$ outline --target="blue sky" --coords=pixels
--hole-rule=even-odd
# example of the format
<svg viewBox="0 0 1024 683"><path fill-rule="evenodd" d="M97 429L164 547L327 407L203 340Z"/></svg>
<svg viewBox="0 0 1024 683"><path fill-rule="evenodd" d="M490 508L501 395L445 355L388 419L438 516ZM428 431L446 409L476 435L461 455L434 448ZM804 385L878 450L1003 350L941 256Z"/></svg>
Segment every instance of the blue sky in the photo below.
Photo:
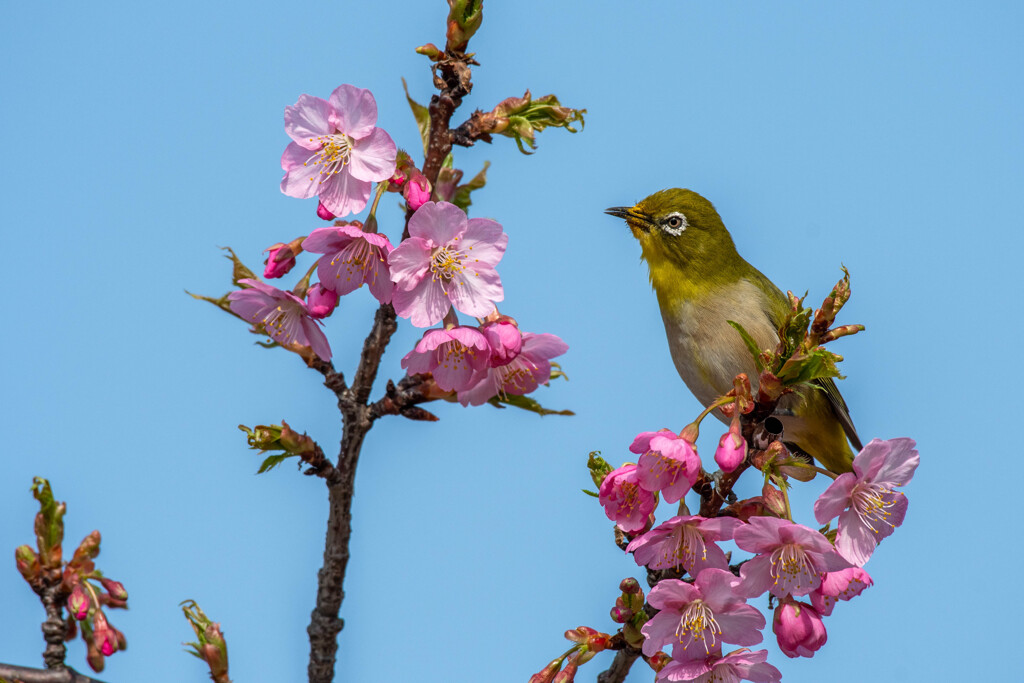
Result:
<svg viewBox="0 0 1024 683"><path fill-rule="evenodd" d="M589 110L584 133L544 132L536 156L524 158L507 139L457 152L456 165L471 173L490 160L489 186L474 196L473 214L499 219L511 237L500 271L509 312L529 331L557 333L571 346L562 363L571 380L537 392L544 404L577 411L571 419L442 404L437 425L385 420L370 433L359 466L338 681L388 679L522 681L567 647L561 633L580 624L607 629L619 579L639 572L612 544L611 524L584 494L586 453L597 448L618 465L636 432L687 424L700 409L674 371L638 247L620 222L601 213L670 186L690 187L714 201L744 255L778 284L820 300L847 265L855 292L842 320L867 324L867 333L837 343L849 378L840 384L862 437L916 437L922 455L906 522L867 565L877 584L828 618L829 642L813 660L789 660L767 644L786 681L1008 679L1019 672L1003 652L1016 646L1018 596L1003 576L1022 559L1019 544L1005 537L1013 490L1004 490L1020 366L1019 257L1024 105L1020 89L1022 9L1013 3L886 3L592 2L488 1L482 30L471 44L481 62L462 116L529 89ZM185 296L183 289L221 295L230 274L217 246L229 245L254 266L266 246L318 228L312 204L279 194L282 110L304 92L324 97L341 82L371 88L378 100L381 126L412 152L420 145L399 79L423 102L432 93L426 60L411 48L443 40L444 2L315 3L287 13L276 3L185 3L55 3L0 6L0 139L8 164L0 190L8 298L0 377L9 436L0 486L0 550L32 540L31 476L47 476L68 506L67 531L73 543L96 527L105 535L99 567L128 587L131 611L113 616L130 649L108 660L107 681L202 681L206 673L180 646L191 634L176 604L193 597L224 627L235 681L302 680L326 511L325 487L286 466L260 477L236 424L288 421L332 449L341 433L333 398L292 354L258 348L241 323ZM42 609L10 563L1 575L0 662L39 664ZM375 305L361 290L326 324L339 368L351 372ZM386 356L376 394L419 334L404 324ZM812 524L810 508L824 481L797 488L798 521ZM400 216L388 196L381 229L397 239ZM707 460L719 435L706 429L699 446ZM604 658L585 666L578 680L593 681ZM84 650L75 644L68 662L84 669ZM652 680L639 665L630 681Z"/></svg>

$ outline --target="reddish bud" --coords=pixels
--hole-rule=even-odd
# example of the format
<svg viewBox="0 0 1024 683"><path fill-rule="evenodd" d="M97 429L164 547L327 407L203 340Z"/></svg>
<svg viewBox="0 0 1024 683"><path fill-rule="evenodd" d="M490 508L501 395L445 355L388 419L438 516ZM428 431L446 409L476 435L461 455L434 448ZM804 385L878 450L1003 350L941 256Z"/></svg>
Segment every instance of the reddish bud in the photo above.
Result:
<svg viewBox="0 0 1024 683"><path fill-rule="evenodd" d="M67 601L67 608L74 618L80 621L86 618L90 605L90 601L88 596L82 585L82 582L78 582L75 586Z"/></svg>
<svg viewBox="0 0 1024 683"><path fill-rule="evenodd" d="M781 491L776 488L769 483L765 483L762 492L762 500L766 508L776 515L782 517L785 515L786 508L785 499Z"/></svg>
<svg viewBox="0 0 1024 683"><path fill-rule="evenodd" d="M569 662L564 669L556 674L552 680L552 683L570 683L573 681L578 670L578 666L576 662Z"/></svg>
<svg viewBox="0 0 1024 683"><path fill-rule="evenodd" d="M87 661L90 667L94 672L99 673L104 670L105 662L103 654L94 646L94 644L90 641L87 647Z"/></svg>
<svg viewBox="0 0 1024 683"><path fill-rule="evenodd" d="M620 582L619 588L623 593L630 594L639 594L642 590L638 580L632 577L627 577Z"/></svg>
<svg viewBox="0 0 1024 683"><path fill-rule="evenodd" d="M617 605L610 610L611 619L616 623L623 624L627 622L634 614L632 610L626 607L619 605Z"/></svg>
<svg viewBox="0 0 1024 683"><path fill-rule="evenodd" d="M311 317L318 319L322 319L328 317L333 312L337 305L339 298L337 293L324 287L319 282L310 287L306 294L308 309Z"/></svg>
<svg viewBox="0 0 1024 683"><path fill-rule="evenodd" d="M551 662L543 669L539 672L535 674L529 679L529 683L551 683L554 677L560 671L563 660L561 659L556 659Z"/></svg>
<svg viewBox="0 0 1024 683"><path fill-rule="evenodd" d="M435 59L439 56L440 52L439 48L431 42L414 49L416 53L427 56L431 59Z"/></svg>
<svg viewBox="0 0 1024 683"><path fill-rule="evenodd" d="M735 418L729 431L721 437L714 459L723 472L728 473L733 472L745 460L747 452L747 445L745 440L739 432L739 421Z"/></svg>
<svg viewBox="0 0 1024 683"><path fill-rule="evenodd" d="M652 656L645 659L649 665L655 672L659 672L671 661L671 657L666 652L660 651Z"/></svg>
<svg viewBox="0 0 1024 683"><path fill-rule="evenodd" d="M490 366L495 367L506 365L516 358L521 351L522 343L522 335L515 321L504 315L501 319L486 323L479 328L489 343L491 350Z"/></svg>
<svg viewBox="0 0 1024 683"><path fill-rule="evenodd" d="M116 632L109 624L103 612L98 610L94 613L93 620L93 633L92 640L97 649L105 656L110 656L119 649L119 646Z"/></svg>
<svg viewBox="0 0 1024 683"><path fill-rule="evenodd" d="M822 619L814 608L804 603L788 600L779 604L774 612L773 631L777 637L780 649L789 657L813 657L814 653L827 642L827 634Z"/></svg>
<svg viewBox="0 0 1024 683"><path fill-rule="evenodd" d="M279 278L288 273L296 264L295 256L289 246L280 243L271 247L267 250L268 256L265 262L264 278L273 279Z"/></svg>
<svg viewBox="0 0 1024 683"><path fill-rule="evenodd" d="M318 206L316 212L318 217L325 221L329 221L337 217L327 209L322 203L318 203Z"/></svg>
<svg viewBox="0 0 1024 683"><path fill-rule="evenodd" d="M402 193L410 209L415 211L431 199L431 187L429 181L422 174L415 172L404 185L402 189Z"/></svg>
<svg viewBox="0 0 1024 683"><path fill-rule="evenodd" d="M122 583L105 578L101 578L100 582L111 597L117 600L123 601L127 600L128 596L127 592Z"/></svg>
<svg viewBox="0 0 1024 683"><path fill-rule="evenodd" d="M38 578L40 571L40 567L38 557L31 547L27 545L17 547L15 552L16 564L18 570L27 582L31 583Z"/></svg>

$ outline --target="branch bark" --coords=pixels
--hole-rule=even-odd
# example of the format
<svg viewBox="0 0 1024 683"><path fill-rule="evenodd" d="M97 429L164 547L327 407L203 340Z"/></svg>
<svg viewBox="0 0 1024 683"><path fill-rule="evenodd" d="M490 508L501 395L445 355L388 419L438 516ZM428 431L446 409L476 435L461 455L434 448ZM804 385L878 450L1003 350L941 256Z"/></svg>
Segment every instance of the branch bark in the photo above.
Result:
<svg viewBox="0 0 1024 683"><path fill-rule="evenodd" d="M436 420L435 416L415 405L428 399L419 380L404 378L397 387L389 381L385 396L371 404L369 398L384 352L397 327L396 314L391 304L383 304L377 309L372 327L364 343L358 366L350 386L331 363L316 359L310 365L324 376L324 384L336 395L344 426L338 462L330 476L321 475L328 484L329 508L323 563L318 573L318 586L316 602L307 631L310 642L309 683L332 683L337 650L337 637L345 624L339 615L344 596L344 580L350 555L351 513L356 469L366 435L378 417L390 414L402 415L411 419ZM429 107L431 121L428 149L423 168L424 174L434 187L443 162L452 149L451 116L471 89L469 65L475 63L470 56L460 53L450 55L435 67L435 82L441 91L432 97ZM406 217L403 239L408 237L409 212ZM328 473L327 466L321 463L317 469Z"/></svg>
<svg viewBox="0 0 1024 683"><path fill-rule="evenodd" d="M73 669L64 667L47 669L43 670L0 663L0 680L5 680L14 683L18 682L25 683L104 683L98 680L77 672Z"/></svg>

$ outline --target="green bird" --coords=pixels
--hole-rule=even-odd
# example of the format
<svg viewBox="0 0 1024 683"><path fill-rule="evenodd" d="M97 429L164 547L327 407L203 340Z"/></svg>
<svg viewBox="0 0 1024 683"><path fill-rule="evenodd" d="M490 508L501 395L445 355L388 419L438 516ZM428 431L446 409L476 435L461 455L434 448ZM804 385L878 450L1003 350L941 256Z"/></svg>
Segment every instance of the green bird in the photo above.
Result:
<svg viewBox="0 0 1024 683"><path fill-rule="evenodd" d="M778 330L789 308L787 298L777 286L739 255L732 239L711 201L688 189L668 189L653 194L632 207L612 207L605 213L625 219L635 238L640 242L642 257L649 265L650 281L659 301L671 355L679 375L701 404L706 407L733 388L734 376L745 371L756 391L758 373L752 357L740 334L729 324L730 320L742 325L762 349L774 348L779 341ZM859 451L862 447L844 400L831 378L816 382L823 391L807 388L782 397L776 413L783 425L783 441L791 448L811 456L833 473L851 472L853 455L849 441Z"/></svg>

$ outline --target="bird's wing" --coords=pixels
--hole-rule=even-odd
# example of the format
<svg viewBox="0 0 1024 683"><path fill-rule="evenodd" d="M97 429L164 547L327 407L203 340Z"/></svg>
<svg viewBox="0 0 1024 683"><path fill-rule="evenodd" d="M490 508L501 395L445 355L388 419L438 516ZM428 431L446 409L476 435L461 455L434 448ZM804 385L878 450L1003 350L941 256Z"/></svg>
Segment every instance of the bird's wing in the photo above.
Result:
<svg viewBox="0 0 1024 683"><path fill-rule="evenodd" d="M858 452L864 448L850 416L848 408L835 383L831 378L822 378L814 381L824 392L828 398L829 402L847 437Z"/></svg>

